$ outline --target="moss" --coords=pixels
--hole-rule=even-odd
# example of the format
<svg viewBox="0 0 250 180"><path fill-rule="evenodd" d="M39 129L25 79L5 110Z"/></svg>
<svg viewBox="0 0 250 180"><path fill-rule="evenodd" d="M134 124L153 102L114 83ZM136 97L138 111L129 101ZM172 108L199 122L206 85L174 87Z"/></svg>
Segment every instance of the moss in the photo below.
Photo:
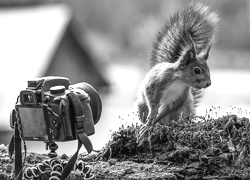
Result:
<svg viewBox="0 0 250 180"><path fill-rule="evenodd" d="M104 161L109 158L115 158L120 161L126 160L130 160L135 162L146 163L164 164L168 167L174 168L175 173L186 178L216 176L229 178L238 176L242 179L250 178L250 160L249 156L250 150L250 132L249 119L245 118L239 118L234 115L229 115L216 119L211 119L207 120L203 117L191 117L170 122L166 125L157 124L153 127L149 127L147 135L142 142L137 143L137 137L140 130L140 126L129 126L113 133L112 138L107 144L103 151L102 157ZM169 172L172 172L170 168Z"/></svg>

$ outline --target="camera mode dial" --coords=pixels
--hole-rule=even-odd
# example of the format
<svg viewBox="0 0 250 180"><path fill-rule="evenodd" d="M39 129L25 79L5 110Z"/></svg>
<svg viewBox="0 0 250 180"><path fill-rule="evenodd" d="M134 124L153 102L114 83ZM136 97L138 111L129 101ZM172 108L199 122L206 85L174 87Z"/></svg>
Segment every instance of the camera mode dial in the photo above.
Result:
<svg viewBox="0 0 250 180"><path fill-rule="evenodd" d="M55 94L64 93L65 91L65 86L59 85L61 86L54 86L50 88L50 92L51 94Z"/></svg>

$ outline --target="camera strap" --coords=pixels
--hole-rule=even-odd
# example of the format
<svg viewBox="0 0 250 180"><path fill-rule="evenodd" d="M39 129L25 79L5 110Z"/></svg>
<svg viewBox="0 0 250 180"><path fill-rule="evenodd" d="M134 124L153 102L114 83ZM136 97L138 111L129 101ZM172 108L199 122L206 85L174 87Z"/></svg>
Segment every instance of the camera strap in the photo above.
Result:
<svg viewBox="0 0 250 180"><path fill-rule="evenodd" d="M73 168L77 159L80 148L81 148L83 144L84 146L88 152L89 153L94 149L90 140L84 131L84 111L81 102L79 98L75 93L72 92L67 94L69 100L73 106L73 110L75 115L75 124L78 142L78 145L77 150L75 153L68 162L66 166L65 166L60 179L63 180L67 177Z"/></svg>
<svg viewBox="0 0 250 180"><path fill-rule="evenodd" d="M15 153L15 158L14 162L15 170L15 179L20 180L22 180L22 167L23 169L22 156L21 139L18 128L18 124L16 123L15 122L14 131L14 135L13 135L9 145L8 153L9 152L10 159L12 158L14 151Z"/></svg>
<svg viewBox="0 0 250 180"><path fill-rule="evenodd" d="M12 112L11 117L14 118L15 118L14 123L14 133L10 142L9 145L8 151L10 158L11 159L15 151L14 165L15 167L15 176L14 180L22 180L22 171L25 164L27 150L25 141L22 137L21 126L20 128L21 124L18 114L18 113L15 108ZM24 154L23 163L22 160L22 143L23 141Z"/></svg>
<svg viewBox="0 0 250 180"><path fill-rule="evenodd" d="M85 121L84 114L84 110L82 106L82 104L79 98L75 93L71 92L67 94L69 100L72 104L73 105L73 109L75 117L75 122L76 134L78 138L78 139L84 146L88 152L89 154L93 149L92 144L88 137L84 131L86 127L84 127L84 119Z"/></svg>

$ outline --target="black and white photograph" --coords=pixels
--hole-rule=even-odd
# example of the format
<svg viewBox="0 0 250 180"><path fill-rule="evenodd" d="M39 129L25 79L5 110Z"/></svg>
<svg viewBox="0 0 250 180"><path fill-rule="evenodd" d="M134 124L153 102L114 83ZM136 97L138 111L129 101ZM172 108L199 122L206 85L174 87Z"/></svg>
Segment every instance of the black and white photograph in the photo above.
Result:
<svg viewBox="0 0 250 180"><path fill-rule="evenodd" d="M0 180L88 180L93 179L118 180L250 180L250 1L246 0L33 0L0 0L0 59L1 63L0 78Z"/></svg>

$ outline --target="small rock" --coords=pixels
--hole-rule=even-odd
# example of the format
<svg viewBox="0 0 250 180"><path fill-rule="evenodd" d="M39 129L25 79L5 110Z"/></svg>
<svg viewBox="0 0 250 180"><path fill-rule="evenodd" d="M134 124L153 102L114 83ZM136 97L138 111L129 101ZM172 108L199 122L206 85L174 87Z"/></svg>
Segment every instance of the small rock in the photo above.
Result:
<svg viewBox="0 0 250 180"><path fill-rule="evenodd" d="M110 166L115 165L116 165L116 160L115 159L111 159L108 161Z"/></svg>
<svg viewBox="0 0 250 180"><path fill-rule="evenodd" d="M136 172L131 168L129 168L125 170L125 174L132 174Z"/></svg>
<svg viewBox="0 0 250 180"><path fill-rule="evenodd" d="M61 159L66 160L70 159L69 158L68 155L64 154L62 154Z"/></svg>

